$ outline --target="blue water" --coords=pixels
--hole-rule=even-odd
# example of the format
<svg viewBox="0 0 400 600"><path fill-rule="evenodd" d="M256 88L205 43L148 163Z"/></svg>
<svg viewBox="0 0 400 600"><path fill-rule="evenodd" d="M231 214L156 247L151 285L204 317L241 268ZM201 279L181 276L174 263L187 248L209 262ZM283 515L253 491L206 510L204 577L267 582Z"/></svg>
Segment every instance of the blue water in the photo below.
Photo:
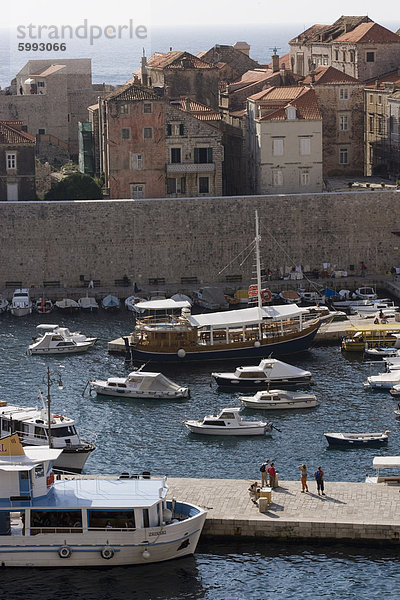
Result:
<svg viewBox="0 0 400 600"><path fill-rule="evenodd" d="M22 319L6 314L0 316L0 399L23 405L35 405L38 386L45 392L46 367L50 366L54 379L61 373L65 389L59 390L56 383L51 386L52 412L64 413L76 419L80 433L96 441L97 447L87 462L86 473L140 472L144 470L176 477L259 478L259 463L266 457L275 460L280 479L298 479L298 463L305 462L311 470L322 464L329 490L329 480L362 481L376 454L398 454L400 430L393 413L395 402L387 392L370 392L362 384L367 375L381 369L362 362L360 357L342 355L337 346L317 347L289 362L313 371L315 382L312 388L322 402L319 407L305 411L270 413L248 410L243 413L250 418L270 417L278 430L271 437L233 439L201 438L188 432L181 421L188 417L199 418L215 409L238 404L236 392L219 392L209 383L212 365L167 367L162 371L191 390L191 399L179 401L135 401L92 396L82 393L88 378L127 374L131 367L124 365L124 357L107 353L107 342L133 329L132 315L125 310L112 316L101 311L65 317L56 312L45 316L35 314ZM230 598L288 600L327 597L333 594L339 599L371 599L386 593L395 599L400 593L398 551L338 546L305 546L235 542L202 542L193 558L156 566L68 571L56 570L39 572L27 570L2 571L0 590L7 590L7 598L68 599L79 596L92 600L128 598L141 599L226 599ZM92 351L65 358L28 356L25 351L40 322L58 323L100 338ZM386 449L367 449L333 450L328 448L323 435L324 431L381 431L387 429L393 431ZM225 370L232 367L232 363L222 363L216 368Z"/></svg>

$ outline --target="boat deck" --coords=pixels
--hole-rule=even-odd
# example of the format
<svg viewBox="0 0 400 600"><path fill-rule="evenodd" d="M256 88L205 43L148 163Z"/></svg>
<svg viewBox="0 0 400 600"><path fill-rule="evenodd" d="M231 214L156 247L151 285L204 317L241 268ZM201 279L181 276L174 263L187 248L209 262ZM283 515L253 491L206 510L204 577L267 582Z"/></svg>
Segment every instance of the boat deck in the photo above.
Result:
<svg viewBox="0 0 400 600"><path fill-rule="evenodd" d="M272 501L267 512L263 514L249 496L248 487L256 480L186 479L168 478L169 495L207 508L208 512L202 536L226 536L267 538L277 540L305 541L334 540L343 542L400 544L400 485L325 481L325 496L317 496L315 480L309 481L309 493L301 493L300 476L298 481L282 481L277 488L272 491Z"/></svg>

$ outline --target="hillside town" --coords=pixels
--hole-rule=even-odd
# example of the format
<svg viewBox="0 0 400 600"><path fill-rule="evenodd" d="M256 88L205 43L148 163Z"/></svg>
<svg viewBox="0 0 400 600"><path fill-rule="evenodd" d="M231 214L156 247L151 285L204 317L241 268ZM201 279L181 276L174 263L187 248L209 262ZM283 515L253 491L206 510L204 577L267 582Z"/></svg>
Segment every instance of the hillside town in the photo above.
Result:
<svg viewBox="0 0 400 600"><path fill-rule="evenodd" d="M262 64L252 59L250 45L240 40L231 46L217 44L196 56L182 49L143 55L132 76L121 86L92 83L91 58L29 60L0 95L0 200L58 199L53 189L67 175L78 172L95 180L101 199L124 199L233 196L327 192L342 186L351 189L375 186L394 188L400 183L400 31L394 32L365 16L341 16L332 24L311 26L289 41L289 53L279 56L275 47L270 64Z"/></svg>

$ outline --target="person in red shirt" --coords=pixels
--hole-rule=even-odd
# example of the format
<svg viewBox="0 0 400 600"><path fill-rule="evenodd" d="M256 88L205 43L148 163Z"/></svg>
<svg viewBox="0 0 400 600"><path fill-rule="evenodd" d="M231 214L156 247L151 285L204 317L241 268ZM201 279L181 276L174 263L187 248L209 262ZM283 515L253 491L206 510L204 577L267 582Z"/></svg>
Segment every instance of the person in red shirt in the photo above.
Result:
<svg viewBox="0 0 400 600"><path fill-rule="evenodd" d="M276 472L273 461L268 468L269 482L269 486L272 488L276 487L275 483L276 477Z"/></svg>

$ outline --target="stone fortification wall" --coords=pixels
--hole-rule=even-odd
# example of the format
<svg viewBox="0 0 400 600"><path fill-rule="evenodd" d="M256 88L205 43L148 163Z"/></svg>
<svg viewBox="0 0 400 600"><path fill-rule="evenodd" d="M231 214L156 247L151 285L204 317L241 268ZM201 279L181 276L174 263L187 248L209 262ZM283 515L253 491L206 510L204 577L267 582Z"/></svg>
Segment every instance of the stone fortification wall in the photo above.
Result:
<svg viewBox="0 0 400 600"><path fill-rule="evenodd" d="M43 281L57 280L65 287L80 286L80 278L100 280L102 285L109 285L126 275L133 281L146 284L150 278L164 278L166 283L177 283L179 289L182 277L197 277L199 283L225 282L227 275L241 274L245 283L251 278L253 269L253 254L241 264L250 251L248 247L255 235L255 212L257 208L260 221L261 253L265 269L282 270L285 266L302 265L307 269L321 268L325 261L338 269L349 270L353 264L357 274L362 260L370 273L382 273L393 265L400 266L400 239L392 233L400 229L400 192L378 191L302 195L206 198L129 201L25 202L0 202L2 260L0 264L0 288L4 288L7 281L19 281L28 286L41 286Z"/></svg>

